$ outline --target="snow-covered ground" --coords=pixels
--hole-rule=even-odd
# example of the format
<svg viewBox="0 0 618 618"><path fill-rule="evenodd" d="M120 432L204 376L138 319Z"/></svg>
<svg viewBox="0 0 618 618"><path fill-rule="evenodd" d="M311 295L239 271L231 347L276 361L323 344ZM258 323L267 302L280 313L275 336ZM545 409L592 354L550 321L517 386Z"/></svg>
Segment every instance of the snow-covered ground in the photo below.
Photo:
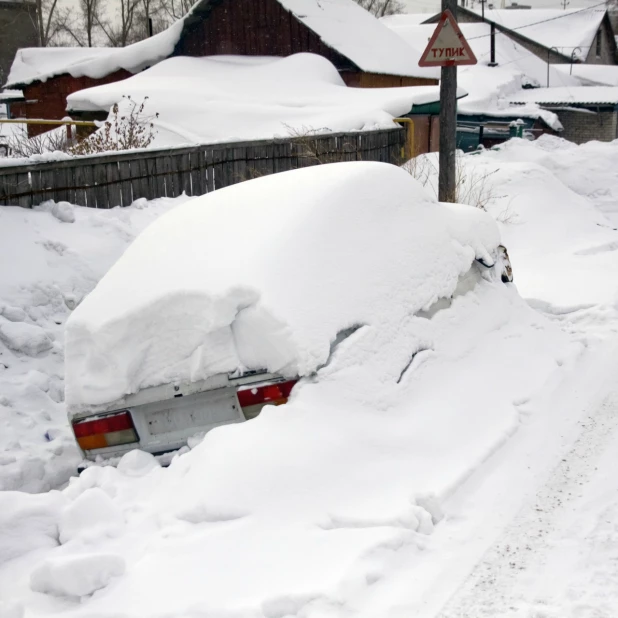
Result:
<svg viewBox="0 0 618 618"><path fill-rule="evenodd" d="M127 455L118 468L91 468L62 491L30 496L14 492L0 493L0 616L164 616L256 618L509 616L520 618L611 617L618 611L615 563L617 490L615 475L618 264L618 178L612 162L618 158L618 143L577 146L547 136L534 143L514 139L499 150L463 158L469 177L484 178L494 193L488 209L497 221L514 267L516 287L473 277L451 302L415 316L393 311L379 328L362 328L348 339L316 377L302 384L288 406L266 410L256 421L213 431L200 445L163 470L149 456ZM56 207L55 213L7 208L0 210L0 232L11 266L3 254L0 296L5 307L3 324L20 342L20 353L1 346L0 394L9 393L0 410L4 435L20 443L19 460L0 467L8 489L26 481L35 492L60 481L74 462L59 394L62 382L62 326L70 311L146 224L176 204L161 200L150 205L106 212ZM28 473L27 461L44 460L44 481ZM42 432L51 427L59 433L49 442ZM374 250L389 240L376 236ZM409 366L410 351L422 349Z"/></svg>
<svg viewBox="0 0 618 618"><path fill-rule="evenodd" d="M140 203L124 210L100 211L63 204L29 210L13 207L0 207L0 490L18 489L39 492L64 484L75 470L77 451L67 425L64 397L63 327L72 310L93 287L143 228L156 218L184 199L173 200L163 199L146 204Z"/></svg>

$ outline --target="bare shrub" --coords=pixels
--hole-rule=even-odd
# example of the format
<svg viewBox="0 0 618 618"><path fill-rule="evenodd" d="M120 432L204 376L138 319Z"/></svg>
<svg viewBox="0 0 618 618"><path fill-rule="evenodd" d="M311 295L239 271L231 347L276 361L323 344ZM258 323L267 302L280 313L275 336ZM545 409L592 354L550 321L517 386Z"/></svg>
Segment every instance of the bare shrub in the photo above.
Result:
<svg viewBox="0 0 618 618"><path fill-rule="evenodd" d="M465 164L465 155L458 151L456 159L456 184L455 188L456 202L472 206L485 211L498 197L495 193L494 187L490 177L498 171L481 172L471 168ZM420 155L405 163L402 167L425 187L431 191L436 198L438 197L438 182L439 170L436 160L437 155Z"/></svg>
<svg viewBox="0 0 618 618"><path fill-rule="evenodd" d="M28 135L27 125L17 125L18 128L8 137L7 141L11 157L19 158L59 151L62 152L67 152L69 148L69 142L67 138L66 130L64 126L30 138Z"/></svg>
<svg viewBox="0 0 618 618"><path fill-rule="evenodd" d="M140 104L129 96L124 96L123 112L118 102L113 106L110 115L101 128L93 134L79 142L70 149L71 154L80 155L96 154L113 151L120 151L148 147L157 135L152 120L158 117L158 113L153 116L146 116L144 112L147 96Z"/></svg>

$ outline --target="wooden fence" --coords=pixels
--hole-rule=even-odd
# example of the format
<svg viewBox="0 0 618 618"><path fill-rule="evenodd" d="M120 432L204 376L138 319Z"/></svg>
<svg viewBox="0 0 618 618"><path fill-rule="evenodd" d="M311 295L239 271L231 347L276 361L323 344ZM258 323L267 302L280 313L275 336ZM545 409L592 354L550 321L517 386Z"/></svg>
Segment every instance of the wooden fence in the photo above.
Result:
<svg viewBox="0 0 618 618"><path fill-rule="evenodd" d="M95 208L107 208L129 205L138 198L176 197L184 192L188 195L201 195L251 178L327 162L360 160L399 163L406 138L404 129L333 134L277 140L231 143L159 150L150 150L72 158L64 161L45 162L13 166L0 166L0 205L35 206L47 200L64 201Z"/></svg>

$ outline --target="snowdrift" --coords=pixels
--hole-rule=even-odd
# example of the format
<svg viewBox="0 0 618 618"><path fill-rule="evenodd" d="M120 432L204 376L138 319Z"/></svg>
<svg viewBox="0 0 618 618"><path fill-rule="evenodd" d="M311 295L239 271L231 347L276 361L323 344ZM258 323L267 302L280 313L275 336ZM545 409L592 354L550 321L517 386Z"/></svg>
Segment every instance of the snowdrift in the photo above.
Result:
<svg viewBox="0 0 618 618"><path fill-rule="evenodd" d="M64 397L64 324L71 312L91 290L142 229L161 214L187 198L183 197L175 200L161 199L146 204L142 201L129 208L104 211L73 206L67 203L47 204L35 209L0 207L0 491L13 490L39 492L63 485L75 471L79 458L74 438L68 425Z"/></svg>
<svg viewBox="0 0 618 618"><path fill-rule="evenodd" d="M170 58L137 75L120 82L84 89L67 97L67 110L86 111L108 111L117 102L123 111L127 106L126 95L139 102L148 97L145 113L157 132L151 147L162 147L193 143L211 143L239 140L269 139L297 134L365 130L394 127L393 118L409 113L413 106L439 100L439 86L367 89L347 87L333 64L324 57L302 52L285 58L265 57L217 56L197 58L187 57Z"/></svg>
<svg viewBox="0 0 618 618"><path fill-rule="evenodd" d="M584 345L524 302L515 288L470 263L498 242L495 224L483 213L460 206L439 205L402 171L377 164L339 164L248 182L187 203L152 224L73 314L67 335L68 348L94 342L124 364L126 347L115 351L105 334L135 338L148 334L157 342L161 324L134 318L165 300L174 311L201 309L203 322L188 322L194 343L221 317L236 320L249 311L252 329L286 346L273 352L252 343L250 352L300 364L322 363L314 375L299 382L287 406L265 408L257 420L213 429L199 445L163 470L152 456L135 451L124 456L117 468L92 466L62 491L39 496L0 492L0 613L11 616L70 616L266 618L396 615L407 598L393 595L392 580L411 561L423 562L431 573L436 547L450 548L451 527L438 539L430 536L445 514L457 531L459 511L450 512L446 500L523 424L534 429L544 404L581 369ZM501 214L511 199L519 222L500 224L507 238L517 280L524 287L533 268L541 272L548 262L521 260L527 232L533 244L544 240L536 225L556 228L552 248L558 248L561 227L541 216L546 192L524 213L539 188L535 160L548 153L535 144L469 158L474 164L510 167L509 156L521 158L518 184L509 184L505 174L497 185ZM121 215L76 209L75 224L59 223L64 231L80 224L84 240L70 244L76 254L97 244L110 261L137 226L109 224ZM592 239L595 218L575 193L564 188L560 198ZM359 328L330 354L331 336L353 320ZM61 239L39 212L22 215L42 218L38 231L46 241ZM120 386L113 380L104 383L94 374L95 397ZM73 365L70 380L96 372L84 355L84 375ZM101 223L99 237L82 223L86 215ZM16 215L10 225L16 239L26 227ZM467 514L500 505L468 504ZM82 273L86 265L72 256L72 271ZM265 201L266 186L277 184L276 196ZM234 337L231 362L240 361L240 350ZM132 356L150 358L151 350L132 350ZM30 240L28 251L39 253L44 248ZM143 369L130 365L134 384ZM123 367L101 372L106 381ZM572 222L562 239L565 255ZM16 290L4 296L18 306ZM610 170L595 177L609 184ZM175 355L180 348L168 337L169 348ZM128 219L137 213L133 208L121 212ZM176 342L188 341L177 327Z"/></svg>
<svg viewBox="0 0 618 618"><path fill-rule="evenodd" d="M73 313L66 329L66 395L69 408L106 404L153 385L202 380L218 373L247 369L264 369L289 375L309 375L328 362L332 343L340 332L353 326L386 324L396 315L411 315L452 294L459 280L477 256L489 263L500 239L493 219L476 209L435 203L408 173L385 163L342 163L292 171L242 183L190 201L157 221L142 234Z"/></svg>

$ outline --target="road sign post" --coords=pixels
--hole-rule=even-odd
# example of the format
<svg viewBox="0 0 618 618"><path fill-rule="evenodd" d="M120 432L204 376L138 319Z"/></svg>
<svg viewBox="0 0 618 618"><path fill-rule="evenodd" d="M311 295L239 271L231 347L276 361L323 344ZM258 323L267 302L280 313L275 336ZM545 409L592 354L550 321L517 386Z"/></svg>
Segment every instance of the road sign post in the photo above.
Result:
<svg viewBox="0 0 618 618"><path fill-rule="evenodd" d="M439 201L456 202L456 147L457 99L457 66L477 64L476 58L458 26L454 15L457 9L456 0L442 0L442 13L436 29L427 46L419 62L419 66L430 67L441 66L440 95L439 183L438 190Z"/></svg>

